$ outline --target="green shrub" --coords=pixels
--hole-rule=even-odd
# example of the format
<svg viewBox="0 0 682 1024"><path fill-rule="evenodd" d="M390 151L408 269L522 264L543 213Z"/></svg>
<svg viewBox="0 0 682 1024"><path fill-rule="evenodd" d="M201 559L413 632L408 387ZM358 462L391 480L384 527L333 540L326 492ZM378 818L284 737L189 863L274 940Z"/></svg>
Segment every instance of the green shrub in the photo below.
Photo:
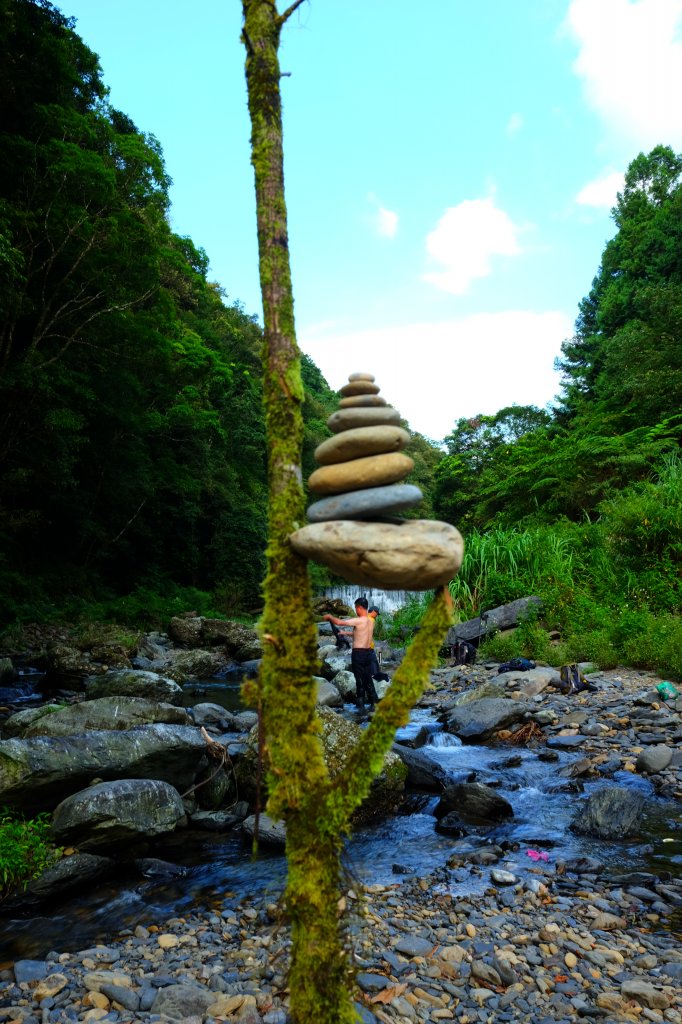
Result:
<svg viewBox="0 0 682 1024"><path fill-rule="evenodd" d="M40 814L33 820L24 820L5 808L0 811L0 900L5 898L10 892L20 887L25 888L29 881L40 876L43 872L61 857L61 849L54 847L50 841L50 819L48 814Z"/></svg>

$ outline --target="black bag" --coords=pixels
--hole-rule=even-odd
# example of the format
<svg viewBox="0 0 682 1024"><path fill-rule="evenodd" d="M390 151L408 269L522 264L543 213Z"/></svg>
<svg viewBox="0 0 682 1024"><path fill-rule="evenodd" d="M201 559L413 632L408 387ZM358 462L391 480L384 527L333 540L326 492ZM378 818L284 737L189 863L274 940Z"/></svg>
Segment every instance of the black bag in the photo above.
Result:
<svg viewBox="0 0 682 1024"><path fill-rule="evenodd" d="M474 664L476 657L476 648L471 644L463 640L458 640L450 646L450 655L454 660L454 665Z"/></svg>
<svg viewBox="0 0 682 1024"><path fill-rule="evenodd" d="M500 665L498 669L498 674L500 673L514 671L528 671L535 668L535 662L529 659L522 657L510 659L511 660Z"/></svg>
<svg viewBox="0 0 682 1024"><path fill-rule="evenodd" d="M562 693L566 695L572 695L594 688L590 686L579 668L578 663L572 663L561 666L560 671L560 675L561 683L560 688Z"/></svg>
<svg viewBox="0 0 682 1024"><path fill-rule="evenodd" d="M342 635L338 627L332 622L330 622L331 629L336 639L336 646L338 650L350 649L351 645L346 637Z"/></svg>

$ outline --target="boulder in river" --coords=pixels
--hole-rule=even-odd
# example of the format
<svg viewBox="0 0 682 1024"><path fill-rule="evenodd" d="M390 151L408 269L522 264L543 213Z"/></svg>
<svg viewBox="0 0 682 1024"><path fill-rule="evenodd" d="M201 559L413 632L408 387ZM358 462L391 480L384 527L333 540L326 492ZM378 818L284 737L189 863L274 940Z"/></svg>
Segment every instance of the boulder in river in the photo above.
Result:
<svg viewBox="0 0 682 1024"><path fill-rule="evenodd" d="M592 835L602 839L621 838L633 834L637 828L645 802L644 796L639 792L624 787L614 786L605 786L589 796L580 806L571 826L574 831L581 834Z"/></svg>
<svg viewBox="0 0 682 1024"><path fill-rule="evenodd" d="M470 783L455 783L446 787L434 812L437 818L441 818L453 812L457 814L462 821L475 824L491 824L513 817L513 808L507 800L499 795L490 787L480 783L472 782Z"/></svg>
<svg viewBox="0 0 682 1024"><path fill-rule="evenodd" d="M484 698L451 709L443 715L444 724L447 731L469 741L481 742L490 738L499 730L522 721L531 709L526 704L505 698Z"/></svg>
<svg viewBox="0 0 682 1024"><path fill-rule="evenodd" d="M183 791L189 787L205 762L206 746L199 729L180 725L155 724L121 732L100 730L77 736L14 738L0 742L0 804L30 813L50 809L59 801L89 785L95 779L145 778L162 780Z"/></svg>
<svg viewBox="0 0 682 1024"><path fill-rule="evenodd" d="M52 836L57 843L76 846L81 850L120 848L122 844L170 833L186 817L180 794L169 783L150 779L122 779L96 784L70 796L58 805L53 813Z"/></svg>
<svg viewBox="0 0 682 1024"><path fill-rule="evenodd" d="M26 889L26 896L37 900L50 899L63 896L78 889L82 891L85 886L106 875L110 877L115 864L111 858L88 853L76 853L71 856L64 857L29 883Z"/></svg>
<svg viewBox="0 0 682 1024"><path fill-rule="evenodd" d="M365 823L385 815L396 808L402 800L408 770L396 753L388 752L385 757L383 769L373 781L370 794L353 817L354 824ZM321 737L325 761L332 779L343 771L352 751L359 741L361 734L360 727L329 708L318 705L317 713L322 725ZM235 766L239 793L246 798L253 798L255 794L255 782L257 774L257 730L255 726L250 736L248 749Z"/></svg>
<svg viewBox="0 0 682 1024"><path fill-rule="evenodd" d="M11 716L4 725L7 736L69 736L92 730L123 730L160 722L169 724L192 725L192 720L188 712L173 705L130 696L113 696L93 699L64 707L50 705L35 709L28 709Z"/></svg>
<svg viewBox="0 0 682 1024"><path fill-rule="evenodd" d="M89 699L107 696L135 696L177 705L182 704L182 689L176 682L153 672L129 669L129 670L111 671L99 676L86 679L85 684L86 693Z"/></svg>

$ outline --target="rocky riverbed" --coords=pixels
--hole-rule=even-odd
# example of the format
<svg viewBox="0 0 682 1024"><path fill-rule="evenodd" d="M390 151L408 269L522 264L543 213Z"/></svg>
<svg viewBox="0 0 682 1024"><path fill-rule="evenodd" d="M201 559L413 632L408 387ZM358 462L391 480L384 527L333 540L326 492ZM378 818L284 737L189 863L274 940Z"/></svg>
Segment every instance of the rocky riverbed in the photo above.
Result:
<svg viewBox="0 0 682 1024"><path fill-rule="evenodd" d="M583 808L600 788L632 779L647 784L647 806L660 805L667 828L654 837L635 827L632 837L620 839L621 858L600 861L598 837L592 841L592 856L570 857L558 842L543 842L543 822L536 824L534 850L515 842L496 843L490 828L466 825L453 841L447 861L433 871L398 875L393 883L365 885L350 876L345 891L359 1008L365 1021L408 1022L451 1020L489 1024L500 1021L567 1022L579 1017L607 1021L682 1021L679 993L682 976L682 851L680 824L682 792L682 700L662 701L653 675L622 670L592 675L594 690L568 699L528 672L503 679L493 666L448 668L433 674L434 685L421 704L453 733L479 729L479 742L486 742L486 700L524 706L521 720L497 727L496 750L508 765L524 741L567 793L582 789ZM52 951L43 959L4 964L0 973L0 1021L28 1024L88 1020L116 1022L177 1020L283 1024L287 1021L287 929L282 907L268 898L225 893L200 910L169 918L150 916L100 945L75 952ZM578 754L560 773L555 758L565 749ZM478 689L479 701L456 703ZM478 704L477 718L461 709Z"/></svg>

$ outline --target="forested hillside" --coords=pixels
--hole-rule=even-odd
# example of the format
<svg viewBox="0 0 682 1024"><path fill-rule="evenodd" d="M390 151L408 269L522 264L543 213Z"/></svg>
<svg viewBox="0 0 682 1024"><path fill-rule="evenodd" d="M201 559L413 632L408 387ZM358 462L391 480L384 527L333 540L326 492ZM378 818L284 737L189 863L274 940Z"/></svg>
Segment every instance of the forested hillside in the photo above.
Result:
<svg viewBox="0 0 682 1024"><path fill-rule="evenodd" d="M434 499L436 511L466 526L507 525L528 519L550 521L565 516L576 520L597 515L598 502L635 482L651 478L665 453L678 452L682 433L682 157L659 145L647 156L640 153L627 170L625 185L613 212L617 233L607 244L589 295L580 302L575 336L563 344L561 397L551 414L532 407L511 406L493 415L460 420L446 440L447 456L437 468Z"/></svg>
<svg viewBox="0 0 682 1024"><path fill-rule="evenodd" d="M265 540L265 458L260 373L261 332L255 320L207 280L208 257L189 240L173 234L167 221L169 180L157 140L139 132L127 116L109 106L97 59L55 7L30 0L3 0L0 33L5 60L0 71L3 132L0 141L0 464L0 604L5 615L49 612L51 602L181 587L215 591L224 603L235 606L258 602ZM305 365L310 456L330 399L328 387L311 363Z"/></svg>
<svg viewBox="0 0 682 1024"><path fill-rule="evenodd" d="M553 410L511 406L494 414L459 420L446 441L447 453L436 467L432 501L436 513L464 529L468 547L462 570L451 588L465 616L534 591L544 600L543 625L558 630L564 646L549 645L546 630L522 629L501 656L522 653L549 659L591 658L604 666L621 662L682 674L682 458L682 157L660 145L648 155L640 154L631 164L613 214L617 231L607 244L589 295L580 303L575 336L563 344L561 397Z"/></svg>

